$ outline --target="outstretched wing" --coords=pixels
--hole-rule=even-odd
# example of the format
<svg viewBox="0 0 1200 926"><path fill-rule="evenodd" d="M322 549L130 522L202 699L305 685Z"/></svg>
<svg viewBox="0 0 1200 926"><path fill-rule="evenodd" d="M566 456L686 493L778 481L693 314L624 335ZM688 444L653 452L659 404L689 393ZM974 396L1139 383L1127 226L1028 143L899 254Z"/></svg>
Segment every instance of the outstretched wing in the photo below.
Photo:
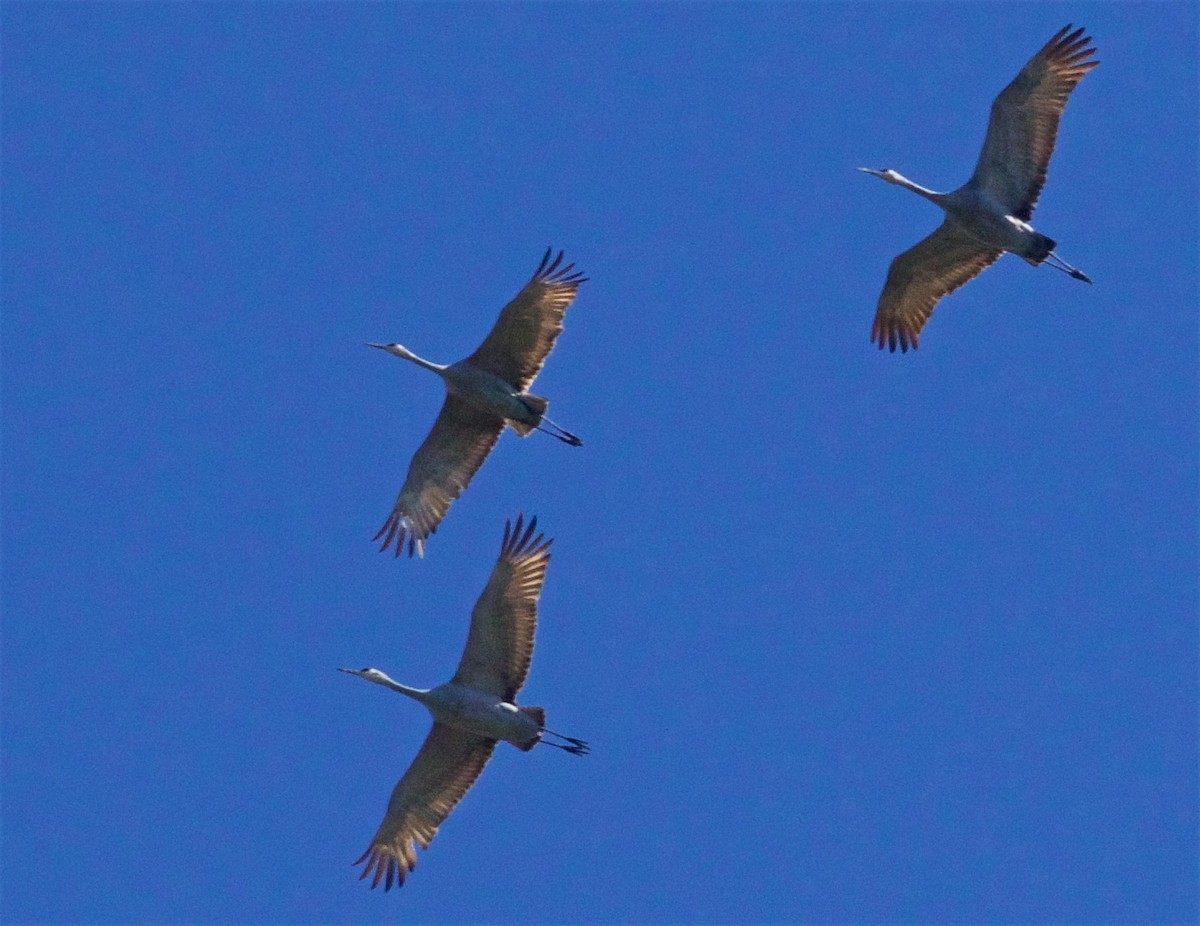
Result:
<svg viewBox="0 0 1200 926"><path fill-rule="evenodd" d="M423 543L426 537L435 532L453 500L462 493L497 441L505 425L504 419L481 411L449 393L432 429L412 459L405 482L388 519L373 539L383 538L382 551L394 543L397 558L407 543L409 557L415 551L423 557Z"/></svg>
<svg viewBox="0 0 1200 926"><path fill-rule="evenodd" d="M514 525L507 521L500 554L485 588L473 609L470 630L461 661L452 682L511 701L523 685L528 673L532 656L537 619L537 605L550 557L549 548L553 541L544 539L543 534L534 535L538 519L532 518L526 528L520 515Z"/></svg>
<svg viewBox="0 0 1200 926"><path fill-rule="evenodd" d="M560 266L564 255L562 250L551 262L552 249L548 248L539 267L531 279L512 301L505 306L491 331L477 350L467 359L475 366L499 376L523 392L528 390L562 330L565 311L575 298L579 285L587 280L581 271L572 272L574 263Z"/></svg>
<svg viewBox="0 0 1200 926"><path fill-rule="evenodd" d="M948 218L929 236L893 260L878 306L871 333L871 341L877 341L881 351L886 344L893 353L898 343L902 352L918 346L919 334L939 300L975 277L1000 256L1002 250L981 248L977 242L963 233Z"/></svg>
<svg viewBox="0 0 1200 926"><path fill-rule="evenodd" d="M1059 123L1069 95L1085 74L1100 62L1089 57L1096 52L1082 28L1072 31L1069 24L1054 36L1025 66L1016 77L998 96L992 105L988 131L972 180L1021 220L1029 221L1046 179L1048 165L1055 146Z"/></svg>
<svg viewBox="0 0 1200 926"><path fill-rule="evenodd" d="M425 850L448 815L474 783L492 754L496 741L440 724L436 722L410 767L394 788L383 820L368 849L354 864L366 863L359 880L371 877L371 888L377 887L382 879L387 891L395 883L401 887L416 864L415 844Z"/></svg>

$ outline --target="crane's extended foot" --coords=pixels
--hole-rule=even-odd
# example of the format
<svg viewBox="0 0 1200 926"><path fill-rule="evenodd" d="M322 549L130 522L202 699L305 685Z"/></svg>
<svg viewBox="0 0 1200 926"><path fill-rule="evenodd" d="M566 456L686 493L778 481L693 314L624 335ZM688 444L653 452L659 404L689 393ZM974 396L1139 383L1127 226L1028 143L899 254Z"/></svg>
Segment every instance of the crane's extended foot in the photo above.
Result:
<svg viewBox="0 0 1200 926"><path fill-rule="evenodd" d="M565 741L569 745L553 742L544 738L540 741L542 744L555 747L579 756L590 754L590 747L587 742L576 738L566 736L545 728L540 731L544 734L549 734Z"/></svg>
<svg viewBox="0 0 1200 926"><path fill-rule="evenodd" d="M539 426L535 429L552 436L572 446L582 446L582 440L544 416L541 421L555 430L551 430Z"/></svg>
<svg viewBox="0 0 1200 926"><path fill-rule="evenodd" d="M1094 283L1086 274L1070 265L1060 258L1055 252L1051 251L1047 256L1046 262L1048 266L1063 272L1075 279L1091 284Z"/></svg>

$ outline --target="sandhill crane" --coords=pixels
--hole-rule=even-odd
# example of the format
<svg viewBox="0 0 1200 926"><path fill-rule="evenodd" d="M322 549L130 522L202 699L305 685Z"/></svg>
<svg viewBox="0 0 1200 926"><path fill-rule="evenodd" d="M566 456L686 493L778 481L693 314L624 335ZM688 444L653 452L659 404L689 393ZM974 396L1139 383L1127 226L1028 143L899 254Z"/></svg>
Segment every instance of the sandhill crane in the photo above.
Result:
<svg viewBox="0 0 1200 926"><path fill-rule="evenodd" d="M496 443L507 422L521 437L539 429L573 446L582 446L581 440L545 417L549 400L527 392L563 328L564 314L586 277L571 264L562 267L563 251L551 261L552 249L548 248L536 272L515 298L504 307L490 333L472 355L451 365L441 365L422 359L398 343L372 345L441 375L448 393L432 429L411 461L407 476L390 515L373 540L383 539L381 552L394 542L397 558L406 545L410 558L415 550L422 557L425 538L435 532L453 500L461 494Z"/></svg>
<svg viewBox="0 0 1200 926"><path fill-rule="evenodd" d="M459 667L450 682L429 690L406 687L376 669L338 669L412 697L426 706L434 718L433 727L413 762L393 790L385 816L370 845L354 865L367 862L360 879L372 874L372 889L385 879L385 891L395 883L402 885L416 863L415 843L426 849L442 823L477 778L501 739L527 752L541 742L580 756L590 752L587 742L546 729L544 708L514 705L514 698L525 682L531 662L537 618L537 603L551 555L548 550L553 541L535 534L536 516L524 527L521 515L514 524L506 522L501 550L486 587L473 608L469 633ZM542 739L547 734L559 738L563 743Z"/></svg>
<svg viewBox="0 0 1200 926"><path fill-rule="evenodd" d="M1088 277L1054 254L1055 240L1036 232L1028 223L1045 181L1061 115L1070 93L1086 73L1100 62L1088 59L1095 51L1082 28L1072 31L1069 24L1051 38L994 101L984 145L974 172L966 184L951 193L939 193L917 185L893 170L859 169L912 191L937 204L947 213L942 225L925 239L893 260L877 309L870 338L891 350L917 348L920 331L939 300L975 277L1007 250L1036 266L1043 262L1089 284Z"/></svg>

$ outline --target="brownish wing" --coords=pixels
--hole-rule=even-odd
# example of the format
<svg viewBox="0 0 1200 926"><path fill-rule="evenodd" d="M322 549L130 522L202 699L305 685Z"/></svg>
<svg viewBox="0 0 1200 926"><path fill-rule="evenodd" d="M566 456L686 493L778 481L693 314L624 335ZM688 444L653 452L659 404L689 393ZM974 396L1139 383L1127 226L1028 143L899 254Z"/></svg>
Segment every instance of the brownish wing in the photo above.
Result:
<svg viewBox="0 0 1200 926"><path fill-rule="evenodd" d="M918 347L919 334L939 300L975 277L1000 256L1002 250L982 248L947 219L929 236L893 260L878 306L871 333L871 341L877 341L881 351L886 344L893 353L898 343L902 352Z"/></svg>
<svg viewBox="0 0 1200 926"><path fill-rule="evenodd" d="M504 419L483 412L449 393L432 429L412 459L405 482L388 519L373 539L383 538L382 551L394 543L397 558L407 543L409 557L415 551L423 557L423 543L426 537L435 532L453 500L462 493L497 441L505 425Z"/></svg>
<svg viewBox="0 0 1200 926"><path fill-rule="evenodd" d="M507 521L500 554L485 588L474 608L467 643L453 682L512 702L527 677L532 656L537 619L537 604L551 555L548 551L553 541L544 539L543 534L534 535L537 519L532 517L526 529L519 515L514 525Z"/></svg>
<svg viewBox="0 0 1200 926"><path fill-rule="evenodd" d="M565 312L575 297L579 286L588 279L580 271L572 272L574 263L560 266L564 255L562 250L551 262L552 249L548 248L539 267L531 279L512 301L505 306L491 331L477 350L467 359L474 365L502 378L523 392L528 390L562 330Z"/></svg>
<svg viewBox="0 0 1200 926"><path fill-rule="evenodd" d="M396 883L400 887L416 864L415 844L426 850L441 824L474 783L492 754L496 741L434 722L432 729L410 767L394 788L383 820L368 849L354 864L366 863L359 880L371 876L371 888L376 887L383 879L387 891Z"/></svg>
<svg viewBox="0 0 1200 926"><path fill-rule="evenodd" d="M1019 219L1029 221L1045 182L1049 162L1055 146L1059 123L1069 95L1085 74L1100 62L1089 57L1096 52L1082 28L1072 31L1069 24L1058 32L1025 66L1017 76L998 96L992 105L989 125L983 148L972 179Z"/></svg>

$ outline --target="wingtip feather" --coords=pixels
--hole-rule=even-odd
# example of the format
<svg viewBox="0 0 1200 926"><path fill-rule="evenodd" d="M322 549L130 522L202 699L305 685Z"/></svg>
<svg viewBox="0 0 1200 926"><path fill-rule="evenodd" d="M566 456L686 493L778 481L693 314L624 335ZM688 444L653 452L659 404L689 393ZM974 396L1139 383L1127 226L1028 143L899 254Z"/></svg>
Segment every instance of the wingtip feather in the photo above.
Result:
<svg viewBox="0 0 1200 926"><path fill-rule="evenodd" d="M355 866L367 862L358 877L359 881L370 879L369 887L373 890L383 883L385 892L390 890L394 886L403 887L407 873L412 871L415 866L415 860L402 860L384 847L373 843L353 864Z"/></svg>
<svg viewBox="0 0 1200 926"><path fill-rule="evenodd" d="M393 557L398 559L407 547L407 557L412 558L414 554L423 559L423 547L424 537L419 536L415 526L409 517L394 509L389 515L384 524L372 539L372 543L384 537L379 552L385 552L394 545Z"/></svg>

